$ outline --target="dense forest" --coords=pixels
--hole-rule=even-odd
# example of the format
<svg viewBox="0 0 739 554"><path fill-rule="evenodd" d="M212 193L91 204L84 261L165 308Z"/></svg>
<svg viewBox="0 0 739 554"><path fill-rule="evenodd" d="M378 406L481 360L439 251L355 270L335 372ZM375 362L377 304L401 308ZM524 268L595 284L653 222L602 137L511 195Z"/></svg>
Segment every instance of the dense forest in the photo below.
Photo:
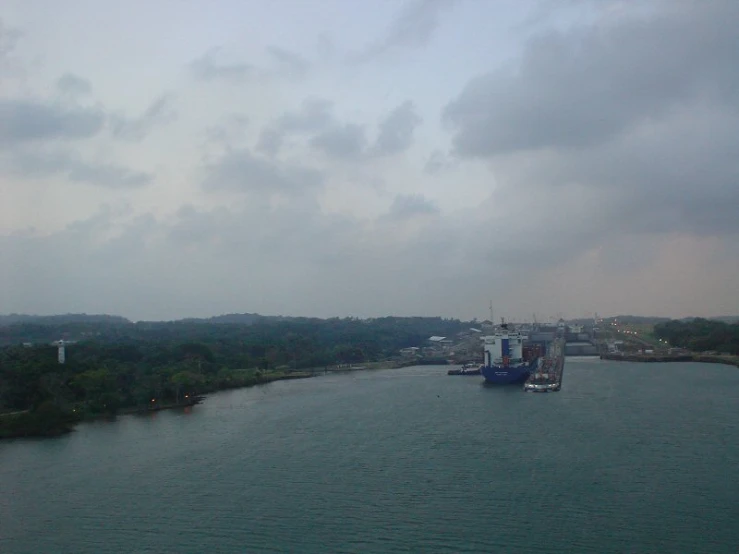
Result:
<svg viewBox="0 0 739 554"><path fill-rule="evenodd" d="M397 355L400 348L421 345L431 335L453 336L470 325L457 320L434 318L321 319L256 317L248 324L193 321L132 323L126 320L25 320L0 327L2 339L7 345L0 350L0 413L27 412L0 418L0 437L21 434L53 434L66 430L75 419L111 414L133 407L151 407L174 403L210 391L249 385L286 376L292 371L341 364L353 364L382 360ZM66 363L58 364L57 349L51 342L60 339L75 341L66 347ZM32 428L19 434L17 428Z"/></svg>
<svg viewBox="0 0 739 554"><path fill-rule="evenodd" d="M686 348L693 351L700 352L713 351L731 354L739 355L739 323L727 323L722 321L697 318L690 321L684 321L676 320L660 323L654 326L654 335L658 338L667 340L671 345Z"/></svg>

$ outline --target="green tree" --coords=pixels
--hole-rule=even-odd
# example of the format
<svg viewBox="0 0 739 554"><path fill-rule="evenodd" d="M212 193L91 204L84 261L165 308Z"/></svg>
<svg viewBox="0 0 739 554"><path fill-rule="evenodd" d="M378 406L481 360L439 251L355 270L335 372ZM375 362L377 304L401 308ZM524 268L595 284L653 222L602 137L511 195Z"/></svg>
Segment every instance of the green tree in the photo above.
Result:
<svg viewBox="0 0 739 554"><path fill-rule="evenodd" d="M189 395L193 395L197 393L196 388L203 381L203 377L196 373L189 371L181 371L171 376L170 380L175 387L175 402L179 405L183 394Z"/></svg>

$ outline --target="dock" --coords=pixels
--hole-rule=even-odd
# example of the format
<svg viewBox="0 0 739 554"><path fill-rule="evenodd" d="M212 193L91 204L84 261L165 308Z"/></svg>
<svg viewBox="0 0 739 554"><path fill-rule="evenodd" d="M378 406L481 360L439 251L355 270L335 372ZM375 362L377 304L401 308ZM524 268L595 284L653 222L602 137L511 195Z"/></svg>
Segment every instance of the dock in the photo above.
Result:
<svg viewBox="0 0 739 554"><path fill-rule="evenodd" d="M565 343L563 339L559 338L553 341L546 356L540 362L540 364L536 371L530 375L524 385L524 391L531 392L553 392L561 390L564 368L564 349Z"/></svg>

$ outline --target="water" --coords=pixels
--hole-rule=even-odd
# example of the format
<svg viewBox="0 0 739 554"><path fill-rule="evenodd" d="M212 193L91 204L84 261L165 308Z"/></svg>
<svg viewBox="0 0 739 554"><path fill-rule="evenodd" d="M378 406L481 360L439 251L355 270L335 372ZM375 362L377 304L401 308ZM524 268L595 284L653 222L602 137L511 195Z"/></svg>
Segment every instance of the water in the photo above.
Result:
<svg viewBox="0 0 739 554"><path fill-rule="evenodd" d="M561 393L541 394L480 386L480 377L447 376L445 366L354 373L287 382L213 395L196 408L80 425L74 434L53 440L25 440L0 443L0 551L4 553L251 553L278 552L461 553L648 552L734 553L739 543L739 476L739 369L707 364L633 364L569 359Z"/></svg>

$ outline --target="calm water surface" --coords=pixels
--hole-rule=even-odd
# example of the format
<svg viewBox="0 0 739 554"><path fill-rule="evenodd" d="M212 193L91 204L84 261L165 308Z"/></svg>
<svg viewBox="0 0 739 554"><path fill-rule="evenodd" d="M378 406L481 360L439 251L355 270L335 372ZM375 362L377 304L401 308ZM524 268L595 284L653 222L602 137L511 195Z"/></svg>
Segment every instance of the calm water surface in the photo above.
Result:
<svg viewBox="0 0 739 554"><path fill-rule="evenodd" d="M117 422L85 424L69 436L51 440L25 440L0 443L0 551L4 553L300 553L357 552L470 553L475 552L736 553L739 540L739 369L709 364L624 364L569 358L562 392L541 395L481 386L479 377L447 377L445 367L420 367L339 375L280 383L213 395L192 410L119 418Z"/></svg>

